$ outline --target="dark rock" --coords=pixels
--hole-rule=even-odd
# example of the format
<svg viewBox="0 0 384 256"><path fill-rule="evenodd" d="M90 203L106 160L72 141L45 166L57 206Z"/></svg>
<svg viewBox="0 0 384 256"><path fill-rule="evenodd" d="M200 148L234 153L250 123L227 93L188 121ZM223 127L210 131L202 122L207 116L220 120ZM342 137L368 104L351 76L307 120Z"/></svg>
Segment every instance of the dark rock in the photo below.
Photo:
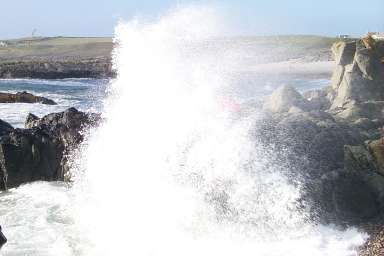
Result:
<svg viewBox="0 0 384 256"><path fill-rule="evenodd" d="M7 134L13 130L14 128L8 123L0 119L0 136Z"/></svg>
<svg viewBox="0 0 384 256"><path fill-rule="evenodd" d="M312 214L316 216L321 222L334 223L344 225L357 224L362 223L375 217L379 214L380 210L379 206L376 201L375 191L372 188L369 183L367 183L361 175L354 173L350 173L342 171L335 171L325 175L319 180L315 181L315 185L312 186L312 190L310 194L310 200L313 200L311 204L313 208Z"/></svg>
<svg viewBox="0 0 384 256"><path fill-rule="evenodd" d="M276 154L282 155L278 158L284 159L294 170L302 175L312 179L318 178L325 173L332 170L343 168L344 145L362 144L367 138L362 135L359 130L347 124L336 122L330 114L322 111L311 111L293 114L289 113L270 116L266 116L265 120L259 121L255 124L254 137L259 138L257 142L266 145L272 145Z"/></svg>
<svg viewBox="0 0 384 256"><path fill-rule="evenodd" d="M384 140L382 139L377 140L371 141L367 143L367 147L370 153L372 154L374 161L376 168L375 169L382 175L384 175Z"/></svg>
<svg viewBox="0 0 384 256"><path fill-rule="evenodd" d="M2 138L0 145L0 166L3 176L3 183L1 189L5 189L17 186L24 183L33 181L42 180L51 181L64 179L64 173L62 173L61 160L64 155L64 145L48 132L43 129L28 130L16 129L14 131Z"/></svg>
<svg viewBox="0 0 384 256"><path fill-rule="evenodd" d="M375 169L374 158L365 146L366 145L356 145L358 146L345 145L344 148L344 168L350 172L352 171L356 172L360 172L373 170Z"/></svg>
<svg viewBox="0 0 384 256"><path fill-rule="evenodd" d="M16 94L6 93L0 93L0 103L40 103L50 105L54 105L58 104L51 100L44 97L36 96L25 91L22 92L17 92Z"/></svg>
<svg viewBox="0 0 384 256"><path fill-rule="evenodd" d="M5 236L2 231L2 227L0 225L0 249L1 249L3 245L7 242L7 238Z"/></svg>
<svg viewBox="0 0 384 256"><path fill-rule="evenodd" d="M16 129L0 137L0 175L2 179L0 188L3 189L14 187L27 182L42 180L47 181L66 180L69 169L68 155L84 140L83 130L89 127L97 124L100 120L100 116L96 114L90 114L78 111L74 107L63 112L51 114L40 118L30 114L26 121L26 125L27 129Z"/></svg>

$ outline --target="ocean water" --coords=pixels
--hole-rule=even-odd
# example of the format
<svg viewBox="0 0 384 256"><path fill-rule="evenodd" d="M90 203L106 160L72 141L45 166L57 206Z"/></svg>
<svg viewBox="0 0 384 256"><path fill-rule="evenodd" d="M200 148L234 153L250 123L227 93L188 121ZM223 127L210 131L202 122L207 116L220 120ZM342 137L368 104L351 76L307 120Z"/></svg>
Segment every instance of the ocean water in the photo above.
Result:
<svg viewBox="0 0 384 256"><path fill-rule="evenodd" d="M55 101L59 105L29 104L25 103L5 104L0 103L0 119L8 122L15 127L22 128L26 117L28 113L32 113L40 117L50 113L62 111L70 107L74 107L82 111L101 112L103 106L102 102L106 95L106 87L109 81L105 79L74 79L52 80L24 79L2 79L0 82L0 91L14 93L24 91L30 92L35 95L46 97Z"/></svg>
<svg viewBox="0 0 384 256"><path fill-rule="evenodd" d="M329 84L328 78L261 77L243 73L245 53L230 47L217 49L209 43L223 34L223 19L215 9L202 7L190 7L173 10L152 22L135 20L119 24L116 28L115 41L119 44L114 53L114 64L118 71L117 79L112 81L71 79L59 81L35 80L0 80L1 90L8 91L28 90L39 95L46 96L58 102L58 106L18 104L1 104L1 118L20 128L28 111L40 115L74 106L86 111L101 111L106 118L106 122L91 133L73 158L74 183L40 182L24 185L0 194L0 223L8 240L1 253L14 256L29 255L139 255L170 256L180 255L265 256L344 256L357 255L355 250L367 237L353 228L342 230L333 226L325 226L311 221L305 209L298 210L294 205L301 194L299 183L291 181L285 174L290 171L274 163L273 152L256 143L258 138L250 138L250 131L262 112L256 110L250 115L238 115L238 109L251 99L260 99L282 84L295 84L300 91L322 87Z"/></svg>
<svg viewBox="0 0 384 256"><path fill-rule="evenodd" d="M40 117L50 113L59 112L64 110L70 107L74 107L82 111L102 113L103 109L103 101L107 96L107 90L110 80L106 79L73 79L48 80L38 79L0 79L0 92L16 93L17 92L26 91L38 96L42 96L53 100L59 104L53 105L18 103L9 104L5 103L0 103L0 119L6 121L16 128L23 128L25 119L30 112ZM260 75L249 73L242 74L241 79L234 80L230 88L234 88L234 94L230 97L239 102L244 102L248 100L254 100L261 99L267 96L280 86L288 84L294 86L298 91L303 92L308 90L317 89L329 85L330 79L326 77L312 77L301 78L288 76L270 77L260 77Z"/></svg>

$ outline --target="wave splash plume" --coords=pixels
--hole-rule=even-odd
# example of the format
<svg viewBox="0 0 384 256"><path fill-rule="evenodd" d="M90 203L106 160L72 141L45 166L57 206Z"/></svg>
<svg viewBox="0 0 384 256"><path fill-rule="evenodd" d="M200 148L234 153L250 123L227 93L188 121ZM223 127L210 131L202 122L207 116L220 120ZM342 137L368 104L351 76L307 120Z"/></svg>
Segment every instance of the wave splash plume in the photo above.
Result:
<svg viewBox="0 0 384 256"><path fill-rule="evenodd" d="M364 242L364 236L353 229L343 231L313 223L308 219L305 209L299 209L296 202L300 197L300 183L291 181L285 174L289 171L273 163L273 152L257 144L257 138L251 138L251 129L261 113L243 114L240 109L242 101L234 96L237 89L231 86L243 68L240 60L246 57L246 53L234 50L230 43L217 48L214 42L225 35L225 22L213 8L189 7L175 10L153 22L132 21L116 26L114 64L119 76L110 85L109 95L105 107L105 123L91 135L76 163L78 168L75 174L76 180L75 221L84 238L78 255L169 255L258 255L262 256L303 255L354 255L354 248Z"/></svg>

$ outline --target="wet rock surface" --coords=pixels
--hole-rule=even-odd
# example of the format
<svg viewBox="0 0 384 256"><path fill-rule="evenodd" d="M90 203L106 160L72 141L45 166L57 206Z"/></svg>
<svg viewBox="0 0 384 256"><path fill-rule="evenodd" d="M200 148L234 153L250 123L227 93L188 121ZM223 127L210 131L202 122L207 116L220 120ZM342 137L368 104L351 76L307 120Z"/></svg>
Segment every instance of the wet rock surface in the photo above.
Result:
<svg viewBox="0 0 384 256"><path fill-rule="evenodd" d="M334 223L342 226L357 225L368 222L384 214L384 140L380 137L384 134L380 129L384 123L384 64L380 62L384 55L384 42L364 38L360 40L345 42L337 42L332 48L333 54L337 64L329 87L323 89L306 92L302 95L292 87L286 86L277 89L264 103L265 116L257 122L253 131L256 138L261 138L256 142L271 146L283 166L287 164L293 178L303 184L303 204L310 209L312 218L324 223Z"/></svg>
<svg viewBox="0 0 384 256"><path fill-rule="evenodd" d="M30 114L27 119L25 129L13 129L11 126L4 124L4 131L0 139L0 189L5 190L27 182L42 180L49 181L65 180L67 176L69 168L68 156L84 139L83 131L91 126L95 126L100 120L100 116L96 114L91 114L78 111L74 107L63 112L50 114L41 118L35 116Z"/></svg>
<svg viewBox="0 0 384 256"><path fill-rule="evenodd" d="M12 93L6 93L0 92L0 103L38 103L50 105L57 105L57 103L50 99L43 97L34 95L25 91L21 92L18 92L14 94Z"/></svg>

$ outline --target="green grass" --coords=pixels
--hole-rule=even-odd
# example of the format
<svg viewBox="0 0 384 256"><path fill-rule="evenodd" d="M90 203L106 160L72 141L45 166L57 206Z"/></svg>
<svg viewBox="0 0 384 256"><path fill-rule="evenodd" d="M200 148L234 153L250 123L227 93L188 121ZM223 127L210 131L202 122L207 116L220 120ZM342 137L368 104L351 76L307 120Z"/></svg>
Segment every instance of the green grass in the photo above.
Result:
<svg viewBox="0 0 384 256"><path fill-rule="evenodd" d="M0 46L0 61L32 60L37 58L44 59L86 59L100 57L109 57L111 53L113 46L111 38L87 37L52 37L48 38L44 37L40 37L36 38L27 38L12 40L3 40L8 46Z"/></svg>
<svg viewBox="0 0 384 256"><path fill-rule="evenodd" d="M11 40L3 40L7 45L6 47L0 46L0 62L10 62L41 59L44 60L79 60L96 58L101 57L110 57L113 46L112 38L106 37L38 37L34 38L27 38ZM232 38L223 38L224 41L236 44L241 48L248 49L250 53L256 54L262 58L278 61L306 56L315 59L327 59L330 54L330 49L333 43L340 40L336 38L308 35L280 35L278 36L240 37Z"/></svg>

